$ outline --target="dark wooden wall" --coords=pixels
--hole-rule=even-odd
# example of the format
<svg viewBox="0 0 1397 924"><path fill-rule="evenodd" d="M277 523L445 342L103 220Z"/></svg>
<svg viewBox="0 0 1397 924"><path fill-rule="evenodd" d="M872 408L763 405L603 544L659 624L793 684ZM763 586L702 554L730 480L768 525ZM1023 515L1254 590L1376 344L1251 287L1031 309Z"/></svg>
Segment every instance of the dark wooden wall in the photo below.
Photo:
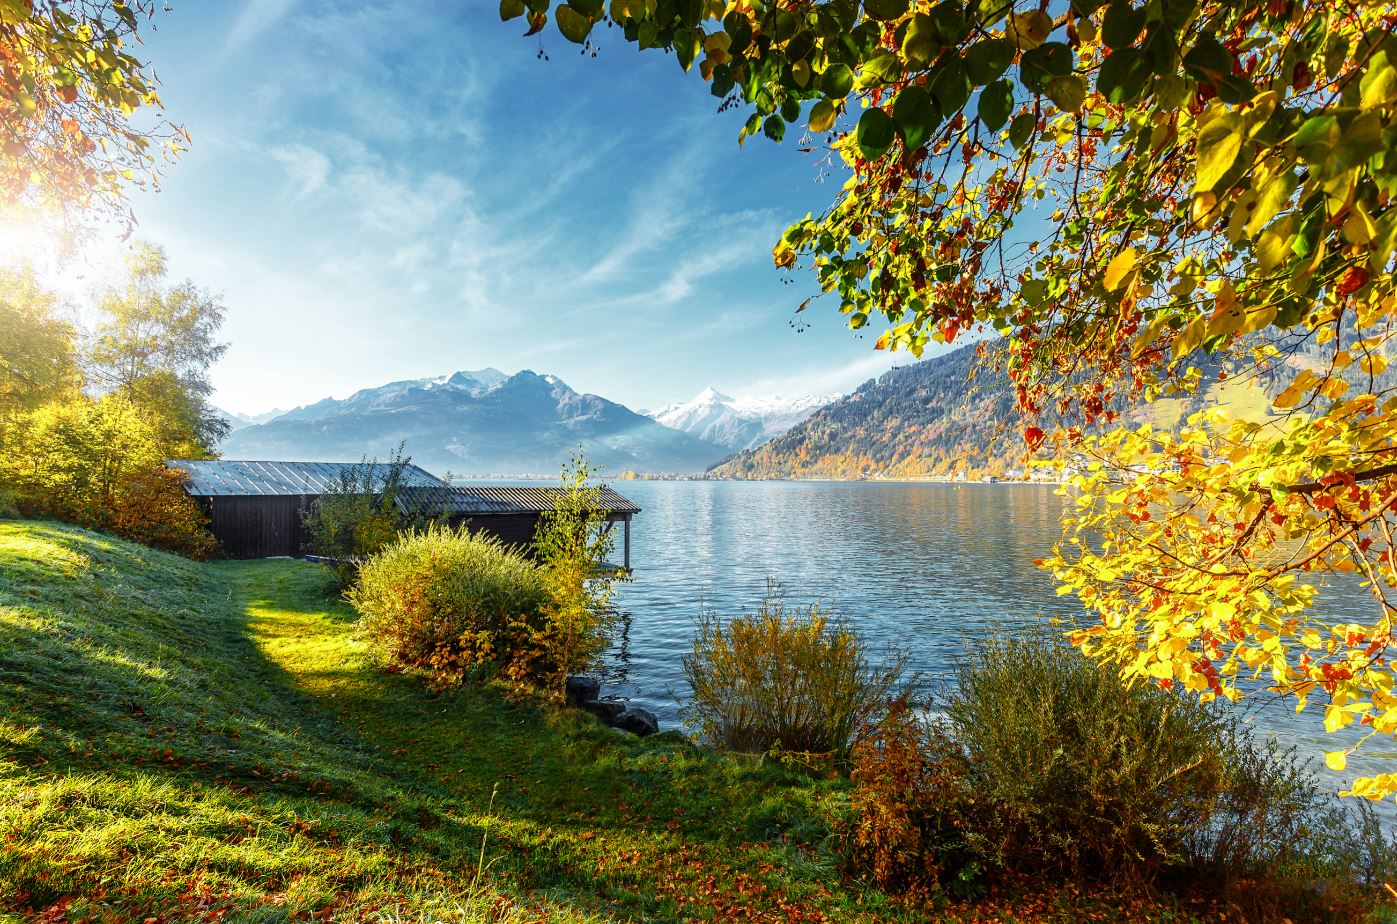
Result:
<svg viewBox="0 0 1397 924"><path fill-rule="evenodd" d="M221 553L231 558L243 559L302 555L307 536L300 520L300 509L315 500L309 496L214 496L197 498L211 516L211 530L220 543Z"/></svg>
<svg viewBox="0 0 1397 924"><path fill-rule="evenodd" d="M211 530L220 543L221 553L229 558L244 559L303 555L308 537L301 523L300 510L314 501L315 496L214 496L196 498L211 516ZM471 531L493 535L510 545L526 548L532 544L539 517L536 512L502 515L478 515L453 521L453 526L464 522Z"/></svg>
<svg viewBox="0 0 1397 924"><path fill-rule="evenodd" d="M454 519L452 525L464 524L473 532L492 535L509 545L527 548L532 544L540 514L535 513L477 515L468 518Z"/></svg>

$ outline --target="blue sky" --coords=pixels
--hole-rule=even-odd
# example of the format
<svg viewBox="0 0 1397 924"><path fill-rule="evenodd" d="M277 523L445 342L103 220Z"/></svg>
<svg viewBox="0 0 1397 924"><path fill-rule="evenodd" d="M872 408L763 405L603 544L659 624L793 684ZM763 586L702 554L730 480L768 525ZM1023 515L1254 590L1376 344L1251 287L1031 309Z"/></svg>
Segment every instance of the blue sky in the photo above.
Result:
<svg viewBox="0 0 1397 924"><path fill-rule="evenodd" d="M231 349L213 373L220 405L244 414L300 404L387 381L487 366L555 373L574 387L642 408L690 397L708 384L737 394L845 391L909 356L886 357L846 329L833 305L802 315L809 328L795 331L792 307L816 288L807 274L786 283L770 263L770 248L786 224L830 202L840 178L820 182L818 163L789 136L783 146L752 138L742 150L735 140L745 114L721 113L697 73L685 75L669 54L637 52L615 32L601 28L598 55L584 57L549 25L542 46L516 22L500 24L493 0L356 3L345 0L249 0L244 3L173 0L144 40L161 79L167 113L191 132L194 148L168 171L161 191L134 199L142 235L166 246L173 271L225 296Z"/></svg>

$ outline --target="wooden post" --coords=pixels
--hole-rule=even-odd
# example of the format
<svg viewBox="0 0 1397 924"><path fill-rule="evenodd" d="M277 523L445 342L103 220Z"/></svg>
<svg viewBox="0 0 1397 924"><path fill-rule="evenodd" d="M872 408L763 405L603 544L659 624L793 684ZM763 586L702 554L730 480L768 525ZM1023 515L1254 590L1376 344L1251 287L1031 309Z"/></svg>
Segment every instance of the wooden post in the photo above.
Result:
<svg viewBox="0 0 1397 924"><path fill-rule="evenodd" d="M630 561L631 515L628 514L624 520L624 567L627 572L631 571Z"/></svg>

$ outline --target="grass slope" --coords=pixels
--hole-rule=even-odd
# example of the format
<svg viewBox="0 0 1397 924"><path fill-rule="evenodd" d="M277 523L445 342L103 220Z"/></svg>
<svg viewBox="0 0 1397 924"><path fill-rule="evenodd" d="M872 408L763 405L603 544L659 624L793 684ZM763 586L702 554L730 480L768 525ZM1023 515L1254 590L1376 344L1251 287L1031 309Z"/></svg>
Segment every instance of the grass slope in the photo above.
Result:
<svg viewBox="0 0 1397 924"><path fill-rule="evenodd" d="M1122 910L1113 902L1059 893L918 914L840 876L822 818L846 799L843 783L744 759L697 750L672 733L643 741L618 735L580 713L509 702L488 688L431 696L415 680L378 671L354 632L352 613L333 596L318 568L291 560L201 565L55 523L0 522L0 921L208 921L763 920L769 921L982 920L1188 920L1163 908Z"/></svg>

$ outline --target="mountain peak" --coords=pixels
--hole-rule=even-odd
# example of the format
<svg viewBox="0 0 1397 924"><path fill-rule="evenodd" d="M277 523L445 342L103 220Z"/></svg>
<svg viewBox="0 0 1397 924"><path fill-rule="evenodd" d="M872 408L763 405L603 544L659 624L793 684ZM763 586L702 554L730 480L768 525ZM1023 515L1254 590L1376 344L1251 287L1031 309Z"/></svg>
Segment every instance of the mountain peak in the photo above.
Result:
<svg viewBox="0 0 1397 924"><path fill-rule="evenodd" d="M708 386L695 397L691 403L727 403L733 400L731 397L719 391L712 386Z"/></svg>
<svg viewBox="0 0 1397 924"><path fill-rule="evenodd" d="M740 450L752 448L793 427L838 396L805 396L787 399L773 396L728 396L710 385L689 401L670 404L648 415L662 424L732 449Z"/></svg>

